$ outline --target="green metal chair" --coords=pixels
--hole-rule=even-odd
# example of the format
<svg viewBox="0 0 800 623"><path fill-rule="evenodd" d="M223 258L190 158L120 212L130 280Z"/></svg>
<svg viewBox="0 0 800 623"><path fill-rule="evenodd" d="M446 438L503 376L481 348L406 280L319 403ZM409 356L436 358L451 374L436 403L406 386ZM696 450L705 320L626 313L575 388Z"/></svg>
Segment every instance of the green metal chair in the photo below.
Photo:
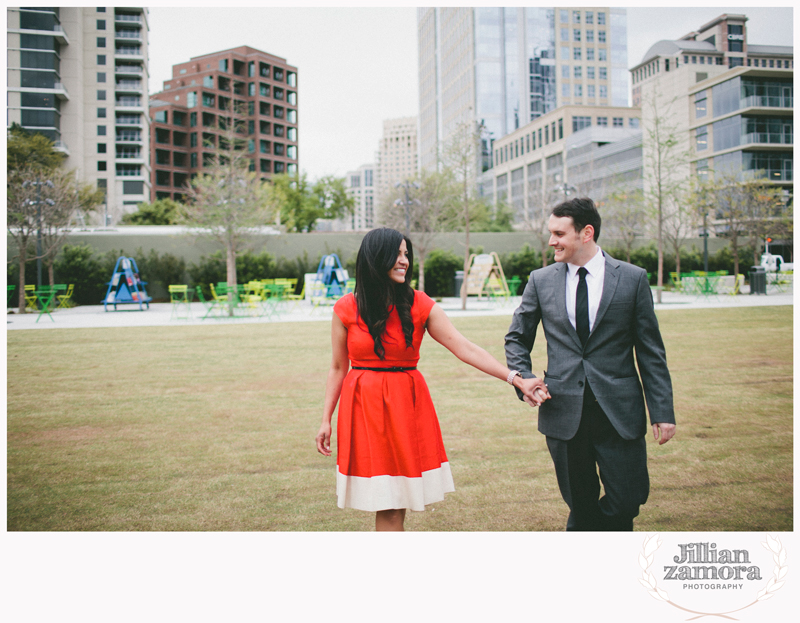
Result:
<svg viewBox="0 0 800 623"><path fill-rule="evenodd" d="M172 310L170 319L176 318L179 319L191 319L192 315L190 302L191 303L193 292L187 285L169 285L168 288Z"/></svg>

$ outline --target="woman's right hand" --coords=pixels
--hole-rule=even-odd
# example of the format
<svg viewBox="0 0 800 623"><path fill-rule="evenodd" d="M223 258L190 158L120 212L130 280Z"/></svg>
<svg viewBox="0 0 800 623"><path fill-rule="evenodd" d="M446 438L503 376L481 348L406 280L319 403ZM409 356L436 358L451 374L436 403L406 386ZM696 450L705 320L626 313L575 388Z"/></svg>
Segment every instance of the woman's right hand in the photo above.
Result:
<svg viewBox="0 0 800 623"><path fill-rule="evenodd" d="M325 456L331 456L330 444L331 432L331 427L330 423L323 423L316 437L317 451Z"/></svg>
<svg viewBox="0 0 800 623"><path fill-rule="evenodd" d="M532 406L539 407L543 402L551 397L544 380L535 376L534 378L522 379L519 380L519 388L523 395L524 401Z"/></svg>

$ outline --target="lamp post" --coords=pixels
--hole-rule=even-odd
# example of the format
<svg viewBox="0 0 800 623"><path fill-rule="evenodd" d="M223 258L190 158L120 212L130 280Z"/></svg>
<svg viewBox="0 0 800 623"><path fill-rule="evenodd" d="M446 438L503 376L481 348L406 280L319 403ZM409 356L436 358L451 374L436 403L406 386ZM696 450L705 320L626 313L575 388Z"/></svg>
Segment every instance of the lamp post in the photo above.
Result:
<svg viewBox="0 0 800 623"><path fill-rule="evenodd" d="M701 233L699 235L703 238L704 246L704 272L708 275L708 242L709 232L707 226L707 212L703 212L703 225Z"/></svg>
<svg viewBox="0 0 800 623"><path fill-rule="evenodd" d="M577 192L577 188L575 186L571 185L566 182L556 185L554 188L556 191L564 193L564 201L566 201L569 194ZM561 180L561 175L556 173L555 179L557 182Z"/></svg>
<svg viewBox="0 0 800 623"><path fill-rule="evenodd" d="M37 239L36 243L37 265L37 289L41 289L42 281L41 275L42 271L42 236L41 229L42 225L41 204L42 206L41 190L42 184L54 189L54 184L49 180L41 181L38 177L36 181L27 181L23 182L23 187L30 186L35 186L37 189L37 200L29 203L37 206ZM44 200L48 205L55 205L54 201L48 198Z"/></svg>
<svg viewBox="0 0 800 623"><path fill-rule="evenodd" d="M406 180L407 181L395 183L395 188L404 187L405 200L397 199L393 204L398 206L403 205L405 214L405 229L404 234L409 237L410 233L410 211L409 209L413 202L409 196L409 187L412 187L416 189L420 188L417 183Z"/></svg>

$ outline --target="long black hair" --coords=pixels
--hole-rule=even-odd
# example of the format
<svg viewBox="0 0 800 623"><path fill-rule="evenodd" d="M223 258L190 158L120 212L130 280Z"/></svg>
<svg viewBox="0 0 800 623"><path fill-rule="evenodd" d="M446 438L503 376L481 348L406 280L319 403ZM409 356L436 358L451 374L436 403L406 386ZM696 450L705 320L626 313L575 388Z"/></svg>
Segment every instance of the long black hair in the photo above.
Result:
<svg viewBox="0 0 800 623"><path fill-rule="evenodd" d="M413 333L414 328L411 316L414 294L411 284L413 269L413 249L411 241L400 232L387 228L377 228L368 232L363 239L356 259L356 285L354 294L359 316L365 323L374 341L374 352L381 360L385 359L385 350L382 342L388 318L392 307L397 309L407 347L412 347ZM409 266L406 272L404 283L400 284L390 279L389 272L397 262L400 246L403 240L406 242Z"/></svg>

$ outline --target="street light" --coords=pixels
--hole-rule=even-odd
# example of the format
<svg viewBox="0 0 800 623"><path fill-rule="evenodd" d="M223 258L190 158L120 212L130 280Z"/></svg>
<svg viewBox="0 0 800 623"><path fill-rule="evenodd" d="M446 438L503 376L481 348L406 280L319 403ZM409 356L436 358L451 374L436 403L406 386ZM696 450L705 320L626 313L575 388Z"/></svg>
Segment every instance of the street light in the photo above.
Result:
<svg viewBox="0 0 800 623"><path fill-rule="evenodd" d="M576 193L578 189L576 187L565 182L554 186L554 190L564 193L564 200L566 201L570 193ZM557 182L561 180L561 174L557 174L553 177Z"/></svg>
<svg viewBox="0 0 800 623"><path fill-rule="evenodd" d="M41 195L41 186L44 185L54 189L54 184L49 180L42 181L37 179L36 181L27 181L23 182L23 187L32 186L37 187L37 201L29 201L30 205L37 205L37 241L36 245L37 263L37 289L41 289L42 281L42 253L41 230L41 206L42 202ZM51 206L55 205L54 201L48 198L43 201Z"/></svg>
<svg viewBox="0 0 800 623"><path fill-rule="evenodd" d="M405 213L405 235L410 236L410 217L409 208L416 200L411 200L409 196L409 188L410 186L418 190L420 187L417 183L407 180L404 182L399 182L395 184L395 188L404 187L405 199L406 200L398 199L393 204L397 206L403 205Z"/></svg>

